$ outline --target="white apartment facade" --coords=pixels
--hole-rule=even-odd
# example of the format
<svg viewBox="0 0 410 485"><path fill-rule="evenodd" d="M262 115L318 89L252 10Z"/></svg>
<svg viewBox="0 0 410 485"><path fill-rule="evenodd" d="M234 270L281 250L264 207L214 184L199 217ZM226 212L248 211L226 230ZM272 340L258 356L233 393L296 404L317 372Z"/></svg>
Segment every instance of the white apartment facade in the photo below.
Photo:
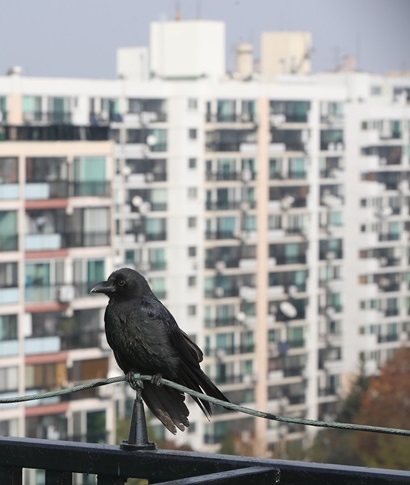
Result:
<svg viewBox="0 0 410 485"><path fill-rule="evenodd" d="M224 52L224 25L218 22L184 21L153 24L150 51L142 48L120 50L117 80L27 78L16 73L0 79L0 105L4 125L42 125L48 112L59 122L81 126L108 126L114 143L114 230L112 266L133 265L147 275L155 293L169 307L182 328L194 338L205 351L205 369L232 401L260 410L315 419L333 417L363 359L370 374L399 346L409 343L408 227L410 80L357 73L281 76L267 80L257 75L226 75ZM218 409L209 424L193 405L190 431L177 437L180 443L188 442L196 449L216 450L229 436L245 450L261 455L286 456L287 449L297 449L309 443L313 430L285 426Z"/></svg>

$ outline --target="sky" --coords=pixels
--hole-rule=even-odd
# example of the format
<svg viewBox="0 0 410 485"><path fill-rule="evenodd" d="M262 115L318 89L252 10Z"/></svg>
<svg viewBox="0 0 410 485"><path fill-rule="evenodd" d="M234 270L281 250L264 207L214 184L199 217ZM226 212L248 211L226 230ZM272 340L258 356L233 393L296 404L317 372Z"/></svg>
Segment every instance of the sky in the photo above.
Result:
<svg viewBox="0 0 410 485"><path fill-rule="evenodd" d="M228 67L232 67L235 44L240 41L251 42L258 55L261 32L279 30L304 30L312 32L313 40L312 66L314 71L332 69L343 56L350 55L357 57L360 70L375 72L385 72L391 70L410 70L410 0L130 0L0 0L0 75L4 74L10 66L20 65L27 76L42 76L114 78L116 74L116 49L120 47L148 45L150 21L174 18L177 5L184 19L200 18L226 22Z"/></svg>

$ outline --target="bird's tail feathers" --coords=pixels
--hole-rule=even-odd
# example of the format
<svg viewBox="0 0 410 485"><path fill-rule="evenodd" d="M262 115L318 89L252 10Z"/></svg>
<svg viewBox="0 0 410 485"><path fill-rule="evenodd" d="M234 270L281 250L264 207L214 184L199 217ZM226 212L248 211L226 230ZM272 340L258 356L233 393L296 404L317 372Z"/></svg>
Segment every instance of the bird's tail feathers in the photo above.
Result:
<svg viewBox="0 0 410 485"><path fill-rule="evenodd" d="M165 386L158 387L158 386L149 382L145 382L142 394L143 399L150 410L164 425L171 433L176 434L177 428L182 431L189 426L189 422L188 418L189 412L187 407L184 402L185 398L184 394Z"/></svg>
<svg viewBox="0 0 410 485"><path fill-rule="evenodd" d="M186 386L198 392L204 393L214 398L229 402L228 398L222 393L202 370L200 367L194 368L194 369L183 366L180 370L181 374L181 382ZM210 419L212 412L211 407L209 402L196 397L192 397L196 402L204 413L207 418Z"/></svg>

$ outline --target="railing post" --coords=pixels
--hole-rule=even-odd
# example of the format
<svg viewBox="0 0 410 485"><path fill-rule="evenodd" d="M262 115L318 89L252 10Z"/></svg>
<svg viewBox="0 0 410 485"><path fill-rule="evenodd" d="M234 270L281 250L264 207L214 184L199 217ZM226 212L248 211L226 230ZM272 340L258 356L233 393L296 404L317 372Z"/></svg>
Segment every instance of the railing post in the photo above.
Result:
<svg viewBox="0 0 410 485"><path fill-rule="evenodd" d="M136 389L136 397L134 401L133 409L130 426L128 441L124 440L120 445L121 449L129 451L146 449L151 450L156 449L156 444L148 441L148 435L145 415L143 403L141 396L142 389Z"/></svg>

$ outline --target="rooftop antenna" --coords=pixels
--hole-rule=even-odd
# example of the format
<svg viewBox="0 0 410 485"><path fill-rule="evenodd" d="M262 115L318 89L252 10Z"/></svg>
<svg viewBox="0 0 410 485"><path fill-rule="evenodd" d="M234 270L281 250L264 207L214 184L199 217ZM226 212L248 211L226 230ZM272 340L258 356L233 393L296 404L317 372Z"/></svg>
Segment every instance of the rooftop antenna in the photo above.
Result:
<svg viewBox="0 0 410 485"><path fill-rule="evenodd" d="M356 70L360 70L361 61L360 57L361 53L361 37L360 33L357 33L356 38L356 56L357 66Z"/></svg>
<svg viewBox="0 0 410 485"><path fill-rule="evenodd" d="M201 0L197 0L196 5L196 17L197 19L201 19L202 15L201 8L202 7Z"/></svg>
<svg viewBox="0 0 410 485"><path fill-rule="evenodd" d="M178 21L182 19L181 6L180 1L178 0L176 0L175 5L175 20Z"/></svg>

